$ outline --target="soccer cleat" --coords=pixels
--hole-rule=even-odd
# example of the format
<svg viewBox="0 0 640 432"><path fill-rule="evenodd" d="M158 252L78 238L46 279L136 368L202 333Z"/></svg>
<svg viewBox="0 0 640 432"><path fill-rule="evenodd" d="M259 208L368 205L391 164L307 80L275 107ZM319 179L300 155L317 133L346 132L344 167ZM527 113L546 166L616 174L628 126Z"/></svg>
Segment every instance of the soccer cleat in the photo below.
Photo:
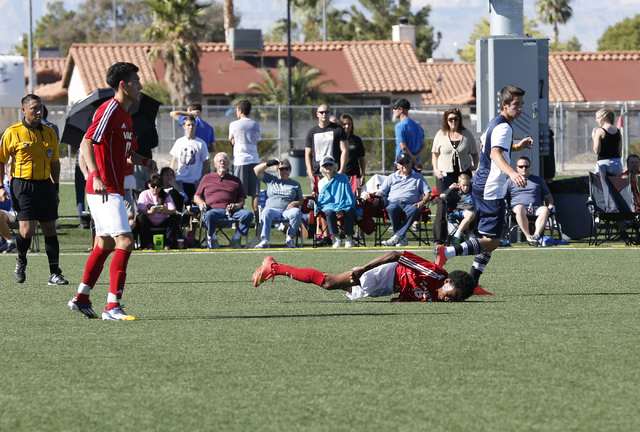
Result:
<svg viewBox="0 0 640 432"><path fill-rule="evenodd" d="M19 255L18 254L16 266L14 272L14 277L16 282L19 283L24 283L26 278L25 272L27 264L27 260L26 256L23 258Z"/></svg>
<svg viewBox="0 0 640 432"><path fill-rule="evenodd" d="M271 278L275 279L275 272L273 266L276 262L272 257L268 256L263 259L263 264L254 272L253 279L254 286L257 287L261 284L267 280Z"/></svg>
<svg viewBox="0 0 640 432"><path fill-rule="evenodd" d="M48 285L52 286L59 285L68 285L69 283L64 277L60 269L58 269L57 273L51 274L50 279L49 277Z"/></svg>
<svg viewBox="0 0 640 432"><path fill-rule="evenodd" d="M255 248L260 249L265 249L270 247L270 243L267 240L263 240L255 246Z"/></svg>
<svg viewBox="0 0 640 432"><path fill-rule="evenodd" d="M493 293L487 291L483 289L484 288L480 285L477 285L474 290L474 295L493 295Z"/></svg>
<svg viewBox="0 0 640 432"><path fill-rule="evenodd" d="M119 321L132 321L136 320L136 318L124 312L122 304L110 310L105 310L102 314L102 320Z"/></svg>
<svg viewBox="0 0 640 432"><path fill-rule="evenodd" d="M342 243L341 239L339 237L335 237L333 240L332 245L333 248L340 248Z"/></svg>
<svg viewBox="0 0 640 432"><path fill-rule="evenodd" d="M79 303L78 299L79 298L75 297L68 302L68 306L72 311L76 311L81 313L87 318L98 318L98 315L93 311L91 302L85 304Z"/></svg>
<svg viewBox="0 0 640 432"><path fill-rule="evenodd" d="M7 244L6 249L2 252L6 254L10 253L13 253L17 251L17 246L16 248L15 242L11 242Z"/></svg>
<svg viewBox="0 0 640 432"><path fill-rule="evenodd" d="M382 246L396 246L402 239L397 236L394 234L392 237L387 240L382 242Z"/></svg>
<svg viewBox="0 0 640 432"><path fill-rule="evenodd" d="M438 266L442 267L446 264L447 260L447 258L445 254L445 246L436 244L434 247L435 262Z"/></svg>
<svg viewBox="0 0 640 432"><path fill-rule="evenodd" d="M347 238L345 242L345 248L353 248L355 245L354 240L351 238Z"/></svg>

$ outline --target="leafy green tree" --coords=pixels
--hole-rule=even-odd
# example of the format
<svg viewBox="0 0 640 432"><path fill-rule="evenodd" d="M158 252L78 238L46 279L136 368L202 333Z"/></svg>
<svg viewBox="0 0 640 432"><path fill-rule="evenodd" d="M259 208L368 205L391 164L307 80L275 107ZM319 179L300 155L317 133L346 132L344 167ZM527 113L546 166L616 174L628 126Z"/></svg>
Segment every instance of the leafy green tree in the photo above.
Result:
<svg viewBox="0 0 640 432"><path fill-rule="evenodd" d="M579 41L576 36L574 36L566 42L562 43L558 43L552 42L548 45L551 51L581 51L581 45Z"/></svg>
<svg viewBox="0 0 640 432"><path fill-rule="evenodd" d="M144 3L150 7L153 15L153 24L143 33L143 37L152 42L161 44L151 50L150 55L152 59L158 57L164 62L166 74L164 79L174 105L184 105L200 101L202 97L202 80L198 69L199 61L198 32L202 27L199 20L205 13L205 9L210 5L200 3L196 0L145 0Z"/></svg>
<svg viewBox="0 0 640 432"><path fill-rule="evenodd" d="M411 0L359 0L359 7L353 6L348 10L344 11L333 8L329 1L327 7L327 40L338 40L342 41L357 40L390 40L392 36L392 26L397 24L400 17L407 17L410 24L416 27L416 53L419 59L423 61L430 57L438 46L442 35L435 32L428 22L428 16L431 10L431 6L426 6L415 13L411 12ZM293 0L293 13L296 19L292 21L292 40L316 41L322 39L322 0ZM286 19L282 19L275 22L265 40L272 41L283 41L286 37Z"/></svg>
<svg viewBox="0 0 640 432"><path fill-rule="evenodd" d="M640 14L632 18L626 18L612 26L608 27L598 41L598 51L613 50L640 50Z"/></svg>
<svg viewBox="0 0 640 432"><path fill-rule="evenodd" d="M572 17L572 9L570 5L571 0L537 0L535 5L538 16L541 22L552 25L553 27L554 38L553 42L557 44L559 43L558 30L558 24L565 24Z"/></svg>
<svg viewBox="0 0 640 432"><path fill-rule="evenodd" d="M322 90L328 86L335 84L333 80L320 80L320 69L299 61L292 69L291 79L292 87L292 106L316 105L323 102L330 103L344 103L348 101L342 96L324 94ZM248 98L257 105L270 106L289 105L288 96L288 69L284 59L279 59L276 65L276 74L266 68L262 69L264 75L262 82L251 82L247 89L255 92L237 96L237 100Z"/></svg>
<svg viewBox="0 0 640 432"><path fill-rule="evenodd" d="M170 95L168 89L160 83L154 82L152 83L143 83L143 88L142 92L158 101L163 105L168 106L172 105Z"/></svg>
<svg viewBox="0 0 640 432"><path fill-rule="evenodd" d="M458 49L457 53L462 61L469 62L476 62L476 55L475 40L490 36L490 21L482 16L481 21L475 24L469 39L468 43L464 45L462 49ZM524 33L536 38L544 38L546 37L542 31L538 30L536 21L530 20L525 15L524 20Z"/></svg>

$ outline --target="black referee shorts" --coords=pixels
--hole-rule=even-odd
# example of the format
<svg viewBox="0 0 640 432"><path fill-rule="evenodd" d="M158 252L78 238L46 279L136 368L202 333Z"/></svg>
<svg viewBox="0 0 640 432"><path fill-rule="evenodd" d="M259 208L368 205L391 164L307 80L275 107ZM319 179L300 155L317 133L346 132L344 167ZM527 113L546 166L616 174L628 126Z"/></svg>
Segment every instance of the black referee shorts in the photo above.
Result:
<svg viewBox="0 0 640 432"><path fill-rule="evenodd" d="M12 178L11 183L11 200L13 209L16 211L18 221L31 221L36 220L40 222L48 222L58 220L58 214L57 193L53 184L49 179L40 181Z"/></svg>

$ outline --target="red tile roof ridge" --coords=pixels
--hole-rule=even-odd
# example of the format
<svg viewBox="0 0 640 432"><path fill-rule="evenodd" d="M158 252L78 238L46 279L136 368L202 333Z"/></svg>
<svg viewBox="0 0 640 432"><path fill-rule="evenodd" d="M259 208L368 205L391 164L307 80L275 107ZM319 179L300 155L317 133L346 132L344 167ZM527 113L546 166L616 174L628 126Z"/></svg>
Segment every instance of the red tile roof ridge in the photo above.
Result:
<svg viewBox="0 0 640 432"><path fill-rule="evenodd" d="M640 59L640 51L634 50L628 50L624 51L608 51L586 52L550 52L549 57L559 57L563 60L591 61L596 60L636 60Z"/></svg>

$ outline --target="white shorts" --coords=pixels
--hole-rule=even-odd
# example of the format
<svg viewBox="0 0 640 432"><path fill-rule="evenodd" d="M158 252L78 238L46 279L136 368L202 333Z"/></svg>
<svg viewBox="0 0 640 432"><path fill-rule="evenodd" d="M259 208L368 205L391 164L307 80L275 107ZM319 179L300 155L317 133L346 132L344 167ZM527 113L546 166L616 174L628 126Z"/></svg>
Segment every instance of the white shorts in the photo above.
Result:
<svg viewBox="0 0 640 432"><path fill-rule="evenodd" d="M117 194L109 193L106 201L102 202L104 196L96 194L87 194L86 197L92 217L94 221L96 230L96 235L100 237L114 237L131 232L125 204L123 196Z"/></svg>
<svg viewBox="0 0 640 432"><path fill-rule="evenodd" d="M347 292L346 294L349 299L354 300L367 297L378 297L389 296L394 293L394 286L395 270L398 264L397 262L394 262L381 265L364 273L360 278L360 285L352 287L351 293Z"/></svg>
<svg viewBox="0 0 640 432"><path fill-rule="evenodd" d="M0 210L0 212L4 213L7 217L8 218L8 222L12 223L16 222L17 219L15 211L12 211Z"/></svg>

